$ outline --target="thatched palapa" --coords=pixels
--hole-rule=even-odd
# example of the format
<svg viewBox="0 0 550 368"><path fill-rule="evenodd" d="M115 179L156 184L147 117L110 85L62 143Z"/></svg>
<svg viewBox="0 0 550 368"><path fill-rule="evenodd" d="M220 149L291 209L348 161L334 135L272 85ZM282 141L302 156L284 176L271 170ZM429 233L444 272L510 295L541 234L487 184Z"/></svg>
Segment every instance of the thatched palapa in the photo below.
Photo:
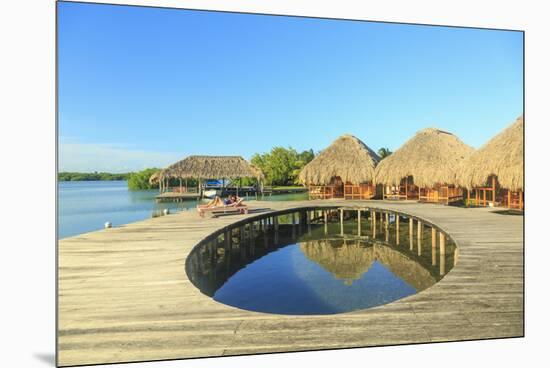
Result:
<svg viewBox="0 0 550 368"><path fill-rule="evenodd" d="M415 185L419 187L432 188L442 184L456 184L456 173L462 161L471 155L473 148L462 142L459 138L452 134L435 128L428 128L420 131L392 154L381 161L376 170L376 181L388 185L399 185L403 179L412 176Z"/></svg>
<svg viewBox="0 0 550 368"><path fill-rule="evenodd" d="M178 178L201 178L206 179L221 178L232 179L245 177L262 178L263 176L260 170L255 167L239 156L190 156L171 165L164 171L167 176Z"/></svg>
<svg viewBox="0 0 550 368"><path fill-rule="evenodd" d="M375 195L374 181L375 177L375 168L380 159L378 155L359 139L351 135L342 135L303 168L299 175L300 182L309 186L310 199L318 198L323 199L335 198L358 199L369 199Z"/></svg>
<svg viewBox="0 0 550 368"><path fill-rule="evenodd" d="M300 182L304 184L323 185L329 185L334 177L340 177L342 181L356 184L373 181L375 176L375 167L381 158L363 142L354 136L346 134L340 137L318 155L309 163L303 169L299 175Z"/></svg>
<svg viewBox="0 0 550 368"><path fill-rule="evenodd" d="M523 116L520 116L514 123L497 135L471 155L463 164L458 176L459 183L469 189L485 186L490 176L496 176L501 187L514 191L523 191L524 171L524 152L523 135L524 125Z"/></svg>

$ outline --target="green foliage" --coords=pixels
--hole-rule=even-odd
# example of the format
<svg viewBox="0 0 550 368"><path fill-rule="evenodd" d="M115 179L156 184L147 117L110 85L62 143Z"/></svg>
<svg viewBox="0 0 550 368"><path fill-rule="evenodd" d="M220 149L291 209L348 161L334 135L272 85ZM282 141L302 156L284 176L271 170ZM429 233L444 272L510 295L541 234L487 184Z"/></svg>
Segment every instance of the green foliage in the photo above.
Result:
<svg viewBox="0 0 550 368"><path fill-rule="evenodd" d="M152 185L149 182L149 178L156 172L160 170L157 168L150 168L137 172L130 173L128 177L128 188L131 190L138 190L155 189L159 188L158 182ZM196 187L197 185L197 179L181 179L181 185L185 186L186 182L189 188ZM170 178L167 184L171 187L180 187L180 179L176 178Z"/></svg>
<svg viewBox="0 0 550 368"><path fill-rule="evenodd" d="M128 188L131 190L138 190L158 188L158 184L151 185L149 182L149 178L156 172L160 169L156 168L150 168L138 172L134 172L129 174L128 179Z"/></svg>
<svg viewBox="0 0 550 368"><path fill-rule="evenodd" d="M296 184L299 173L303 167L313 159L314 155L313 150L304 151L299 153L293 148L275 147L268 153L258 154L254 154L251 159L251 163L255 165L261 169L265 176L265 182L269 185L289 185Z"/></svg>
<svg viewBox="0 0 550 368"><path fill-rule="evenodd" d="M85 173L75 172L60 172L58 175L58 181L92 181L115 180L127 180L129 173L115 173L117 174L102 172Z"/></svg>
<svg viewBox="0 0 550 368"><path fill-rule="evenodd" d="M387 148L380 148L377 152L381 159L383 159L391 155L393 152L391 151Z"/></svg>

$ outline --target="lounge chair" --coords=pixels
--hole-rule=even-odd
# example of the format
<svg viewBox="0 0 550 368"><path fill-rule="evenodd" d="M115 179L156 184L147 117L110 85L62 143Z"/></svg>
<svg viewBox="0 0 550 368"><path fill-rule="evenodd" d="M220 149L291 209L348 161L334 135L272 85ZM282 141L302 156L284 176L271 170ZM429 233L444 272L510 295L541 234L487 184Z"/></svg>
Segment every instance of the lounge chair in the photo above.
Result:
<svg viewBox="0 0 550 368"><path fill-rule="evenodd" d="M204 217L206 213L212 213L213 215L220 214L237 213L244 214L248 214L248 206L242 202L244 202L244 198L238 198L236 202L228 205L216 206L198 205L197 210L200 216Z"/></svg>

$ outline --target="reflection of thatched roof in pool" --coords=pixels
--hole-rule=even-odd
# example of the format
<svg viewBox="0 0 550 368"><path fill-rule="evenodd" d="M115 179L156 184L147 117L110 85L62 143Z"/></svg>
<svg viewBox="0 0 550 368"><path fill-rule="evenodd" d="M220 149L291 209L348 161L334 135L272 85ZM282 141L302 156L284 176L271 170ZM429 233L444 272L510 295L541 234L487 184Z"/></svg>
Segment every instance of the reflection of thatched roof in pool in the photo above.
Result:
<svg viewBox="0 0 550 368"><path fill-rule="evenodd" d="M321 240L301 241L300 248L307 258L317 263L326 270L334 275L337 279L344 280L346 284L351 284L354 280L358 280L366 272L367 272L376 259L385 266L395 275L410 285L418 291L421 291L434 284L437 280L421 264L403 254L397 250L387 246L376 245L367 247L363 246L357 241L348 240L344 241L340 240L332 241L325 239Z"/></svg>
<svg viewBox="0 0 550 368"><path fill-rule="evenodd" d="M414 184L420 187L434 187L438 184L455 184L457 170L461 162L473 152L473 148L462 142L459 138L452 134L435 128L428 128L420 131L392 154L381 161L376 168L376 179L378 183L390 185L398 185L403 177L413 176Z"/></svg>
<svg viewBox="0 0 550 368"><path fill-rule="evenodd" d="M379 156L360 140L352 135L343 135L336 140L303 168L299 175L300 182L304 184L325 185L329 184L332 178L338 176L345 182L350 182L356 184L372 181L374 178L374 169L376 165L380 160Z"/></svg>
<svg viewBox="0 0 550 368"><path fill-rule="evenodd" d="M349 283L360 278L370 267L374 261L374 253L372 247L361 246L358 242L351 242L333 241L323 239L319 240L307 241L300 242L300 249L309 259L317 263L326 270L334 275L337 279L344 280Z"/></svg>
<svg viewBox="0 0 550 368"><path fill-rule="evenodd" d="M206 179L217 178L226 178L230 179L244 177L249 177L260 178L264 176L259 169L249 163L240 156L190 156L173 164L164 170L164 174L168 176L180 178L202 178Z"/></svg>
<svg viewBox="0 0 550 368"><path fill-rule="evenodd" d="M524 167L523 158L524 153L523 140L523 135L524 125L523 116L520 116L515 122L493 138L475 152L463 163L463 167L458 177L460 184L468 188L484 186L489 176L496 175L499 183L502 187L513 190L523 190L523 171Z"/></svg>

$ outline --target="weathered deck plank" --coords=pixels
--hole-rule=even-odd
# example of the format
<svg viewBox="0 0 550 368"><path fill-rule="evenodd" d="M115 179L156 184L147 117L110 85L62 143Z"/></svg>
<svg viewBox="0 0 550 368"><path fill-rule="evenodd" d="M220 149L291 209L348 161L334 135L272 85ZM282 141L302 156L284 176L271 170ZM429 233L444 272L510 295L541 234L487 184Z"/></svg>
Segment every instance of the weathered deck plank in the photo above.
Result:
<svg viewBox="0 0 550 368"><path fill-rule="evenodd" d="M300 202L256 202L255 206L279 210L316 205L373 207L404 212L438 225L454 239L460 251L458 263L442 281L420 293L386 305L366 310L327 316L284 316L246 311L221 304L205 296L189 281L185 271L185 258L195 245L211 233L245 217L253 217L259 214L254 214L202 219L194 212L186 212L150 219L116 228L89 233L59 241L59 348L59 365L72 365L270 352L380 345L390 344L519 336L523 336L523 217L498 214L490 209L468 209L426 204L380 201L304 201Z"/></svg>

